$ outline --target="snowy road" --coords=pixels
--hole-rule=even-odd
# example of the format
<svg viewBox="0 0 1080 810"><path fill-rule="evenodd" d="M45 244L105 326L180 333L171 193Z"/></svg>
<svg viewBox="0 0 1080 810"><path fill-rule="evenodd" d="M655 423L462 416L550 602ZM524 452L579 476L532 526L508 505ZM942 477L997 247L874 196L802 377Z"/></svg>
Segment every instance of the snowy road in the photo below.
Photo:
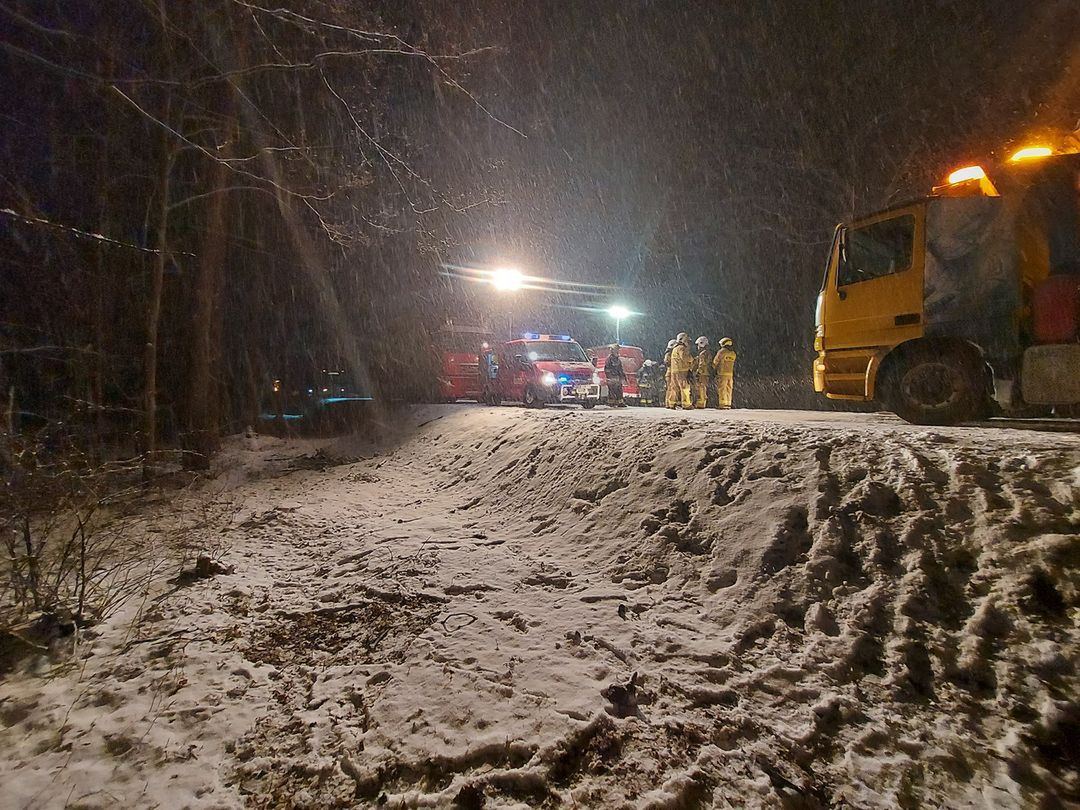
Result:
<svg viewBox="0 0 1080 810"><path fill-rule="evenodd" d="M0 686L4 734L0 778L21 806L264 806L546 806L621 807L1033 806L1041 798L1080 799L1076 754L1080 591L1080 436L1029 431L913 428L890 416L822 413L490 408L464 405L415 410L410 429L385 427L376 446L345 441L289 444L268 438L240 445L216 481L139 524L174 547L212 548L237 569L207 581L161 586L157 598L114 619L84 651L83 667L47 679L18 677Z"/></svg>

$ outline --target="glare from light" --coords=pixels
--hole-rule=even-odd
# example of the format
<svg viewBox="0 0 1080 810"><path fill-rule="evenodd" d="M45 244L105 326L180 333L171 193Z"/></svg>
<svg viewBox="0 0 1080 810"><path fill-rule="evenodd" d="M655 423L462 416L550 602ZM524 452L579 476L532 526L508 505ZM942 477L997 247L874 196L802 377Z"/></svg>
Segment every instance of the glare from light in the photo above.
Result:
<svg viewBox="0 0 1080 810"><path fill-rule="evenodd" d="M626 307L619 305L614 305L607 310L609 316L617 320L621 320L626 318L632 314Z"/></svg>
<svg viewBox="0 0 1080 810"><path fill-rule="evenodd" d="M541 381L543 385L550 387L556 385L556 379L555 375L551 372L547 372L542 375Z"/></svg>
<svg viewBox="0 0 1080 810"><path fill-rule="evenodd" d="M524 283L524 276L520 271L514 268L504 267L494 269L490 275L490 282L498 291L508 292L520 290Z"/></svg>
<svg viewBox="0 0 1080 810"><path fill-rule="evenodd" d="M1051 148L1044 146L1032 146L1023 148L1014 153L1010 158L1011 162L1023 161L1028 159L1043 158L1051 156L1054 152Z"/></svg>
<svg viewBox="0 0 1080 810"><path fill-rule="evenodd" d="M950 185L972 180L980 180L986 178L986 174L981 166L967 166L954 171L948 177L948 182Z"/></svg>

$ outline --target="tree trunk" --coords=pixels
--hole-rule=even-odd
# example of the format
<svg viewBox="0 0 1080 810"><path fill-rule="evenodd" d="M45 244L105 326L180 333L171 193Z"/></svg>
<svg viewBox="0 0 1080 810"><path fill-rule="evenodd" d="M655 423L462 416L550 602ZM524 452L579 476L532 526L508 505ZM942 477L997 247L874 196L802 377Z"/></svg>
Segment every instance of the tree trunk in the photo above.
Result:
<svg viewBox="0 0 1080 810"><path fill-rule="evenodd" d="M214 192L209 196L203 241L199 253L193 292L191 351L188 385L187 410L188 431L185 443L185 467L192 469L208 469L211 456L218 446L219 435L216 380L214 370L217 312L219 305L222 270L226 256L226 231L228 218L227 195L223 192L229 176L227 164L216 161L210 171L209 191Z"/></svg>
<svg viewBox="0 0 1080 810"><path fill-rule="evenodd" d="M144 389L143 436L144 474L156 448L157 404L157 351L165 269L168 259L168 223L172 164L175 152L170 134L163 131L161 139L161 149L158 186L159 190L159 202L155 246L158 252L154 258L149 297L147 305L146 342L144 349ZM166 122L171 111L171 94L166 102Z"/></svg>
<svg viewBox="0 0 1080 810"><path fill-rule="evenodd" d="M150 279L150 294L146 309L146 346L143 353L143 366L145 370L143 394L143 451L146 464L158 446L158 334L161 321L161 300L165 283L165 265L168 260L168 207L175 150L170 135L163 133L161 139L161 162L158 168L158 232L153 241L159 252L153 258L153 269ZM172 105L171 97L165 104L166 117Z"/></svg>

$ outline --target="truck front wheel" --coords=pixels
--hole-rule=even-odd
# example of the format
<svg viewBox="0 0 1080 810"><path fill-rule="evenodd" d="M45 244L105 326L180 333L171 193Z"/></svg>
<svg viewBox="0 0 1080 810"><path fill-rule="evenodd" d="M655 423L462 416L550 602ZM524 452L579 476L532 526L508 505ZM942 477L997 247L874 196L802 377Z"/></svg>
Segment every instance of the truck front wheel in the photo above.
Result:
<svg viewBox="0 0 1080 810"><path fill-rule="evenodd" d="M909 353L893 366L885 381L885 404L904 420L917 424L949 425L978 418L986 397L985 376L980 363L967 352L940 348L922 347Z"/></svg>
<svg viewBox="0 0 1080 810"><path fill-rule="evenodd" d="M524 403L526 407L535 408L542 408L545 404L544 400L537 396L535 389L530 386L526 388L524 395Z"/></svg>

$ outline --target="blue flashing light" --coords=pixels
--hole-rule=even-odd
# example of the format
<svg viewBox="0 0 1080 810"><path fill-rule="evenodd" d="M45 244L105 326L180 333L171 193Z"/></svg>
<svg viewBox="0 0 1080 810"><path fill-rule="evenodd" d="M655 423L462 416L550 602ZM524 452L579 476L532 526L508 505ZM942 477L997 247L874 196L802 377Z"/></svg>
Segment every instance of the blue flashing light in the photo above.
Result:
<svg viewBox="0 0 1080 810"><path fill-rule="evenodd" d="M321 398L320 401L323 404L331 404L340 402L359 401L373 401L373 398L369 396L336 396L332 397Z"/></svg>
<svg viewBox="0 0 1080 810"><path fill-rule="evenodd" d="M522 333L522 337L527 340L560 341L571 341L572 337L569 335L561 335L534 333Z"/></svg>
<svg viewBox="0 0 1080 810"><path fill-rule="evenodd" d="M569 376L564 374L565 375L560 375L558 378L561 384L566 384L570 382L570 378Z"/></svg>

